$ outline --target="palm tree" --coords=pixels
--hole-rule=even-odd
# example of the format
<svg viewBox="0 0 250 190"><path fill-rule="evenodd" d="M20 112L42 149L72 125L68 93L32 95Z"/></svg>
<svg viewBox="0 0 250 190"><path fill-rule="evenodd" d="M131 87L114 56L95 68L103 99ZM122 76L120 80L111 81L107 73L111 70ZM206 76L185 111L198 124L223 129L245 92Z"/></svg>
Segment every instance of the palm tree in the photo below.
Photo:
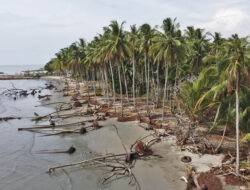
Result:
<svg viewBox="0 0 250 190"><path fill-rule="evenodd" d="M120 93L121 104L122 108L121 113L123 117L123 92L126 92L127 98L131 88L133 95L133 103L136 110L136 96L146 93L147 103L147 112L149 116L149 107L150 93L153 91L156 97L158 106L162 99L162 120L164 120L164 114L166 101L170 100L170 107L172 112L176 105L172 106L172 102L180 105L180 113L188 115L191 121L213 123L211 130L215 126L235 126L236 130L236 139L237 143L236 148L237 155L236 164L236 171L238 174L239 166L239 136L240 130L249 132L249 101L250 97L249 89L250 79L249 75L250 71L249 41L244 38L240 38L236 35L228 39L224 38L218 33L210 34L212 39L208 40L208 35L204 33L204 30L189 26L183 36L176 19L166 18L163 22L160 29L156 27L152 28L149 24L144 24L138 29L133 25L128 32L123 29L124 22L120 24L116 21L112 21L109 26L103 27L102 33L94 37L94 39L87 43L82 39L62 49L46 64L45 69L62 74L72 74L72 77L78 78L81 77L86 83L88 88L92 80L96 81L92 83L95 92L96 84L103 84L102 89L106 94L109 100L109 92L113 92L114 104L116 99L116 92ZM164 85L163 93L159 92Z"/></svg>
<svg viewBox="0 0 250 190"><path fill-rule="evenodd" d="M142 39L141 46L141 50L144 54L144 60L145 76L147 100L147 112L149 115L149 89L150 71L150 65L149 54L149 50L152 38L154 34L154 32L149 24L145 23L140 27L141 41Z"/></svg>
<svg viewBox="0 0 250 190"><path fill-rule="evenodd" d="M204 30L199 28L195 29L191 26L188 26L186 32L186 38L188 45L189 49L188 54L192 68L192 72L196 75L198 75L199 71L201 70L202 62L203 57L204 57L208 47L208 40L206 39L206 35L203 34Z"/></svg>
<svg viewBox="0 0 250 190"><path fill-rule="evenodd" d="M135 25L132 25L130 28L131 31L130 32L128 35L129 48L130 48L132 62L133 68L132 86L133 100L134 108L136 109L135 91L135 75L136 71L135 67L136 57L138 46L137 48L138 42L138 31Z"/></svg>
<svg viewBox="0 0 250 190"><path fill-rule="evenodd" d="M245 38L240 39L237 34L234 34L230 40L226 43L226 45L228 52L229 62L228 66L226 70L228 74L228 89L232 89L232 86L235 85L235 103L236 117L235 121L236 129L236 174L239 175L239 133L240 111L239 107L240 105L239 101L240 85L240 81L244 74L247 74L249 66L249 59L247 55L249 49L247 41Z"/></svg>
<svg viewBox="0 0 250 190"><path fill-rule="evenodd" d="M164 120L164 112L166 96L167 92L167 88L169 73L169 67L170 65L174 65L177 57L177 50L181 45L180 37L177 32L178 26L179 25L175 23L175 18L172 22L172 18L168 18L164 20L162 25L163 33L161 32L153 38L153 42L154 42L151 48L151 50L153 53L153 55L156 51L156 55L155 57L156 61L160 62L164 62L165 72L164 92L163 93L162 114L162 120Z"/></svg>
<svg viewBox="0 0 250 190"><path fill-rule="evenodd" d="M122 110L121 116L123 117L123 95L121 75L121 68L120 64L123 64L124 61L127 56L128 56L129 52L128 44L126 40L125 39L125 34L123 30L123 26L125 22L123 22L119 25L117 21L112 21L110 25L109 24L110 30L110 35L108 39L107 43L110 48L108 55L109 59L116 63L116 64L118 68L118 75L120 90L120 96L121 100Z"/></svg>

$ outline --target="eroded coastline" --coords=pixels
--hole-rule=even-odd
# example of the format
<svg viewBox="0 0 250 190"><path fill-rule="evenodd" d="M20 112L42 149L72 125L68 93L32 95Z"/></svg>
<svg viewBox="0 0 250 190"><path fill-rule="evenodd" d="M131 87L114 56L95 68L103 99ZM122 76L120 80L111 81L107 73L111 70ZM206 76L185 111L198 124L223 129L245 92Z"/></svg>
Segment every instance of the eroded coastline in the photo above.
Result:
<svg viewBox="0 0 250 190"><path fill-rule="evenodd" d="M17 189L21 186L27 189L43 189L45 183L47 189L79 189L83 187L89 189L135 189L135 186L131 186L128 179L124 178L105 185L100 184L100 180L106 170L91 166L85 167L77 166L61 170L61 169L50 175L46 173L49 167L75 162L86 159L92 158L95 156L110 153L120 153L124 152L122 143L129 149L130 145L140 137L151 133L143 128L139 121L123 122L117 122L116 118L108 118L104 121L98 121L102 128L91 132L85 135L77 134L68 134L62 135L44 136L38 133L32 133L27 131L17 132L17 127L26 127L34 125L28 119L11 121L11 126L16 126L8 129L3 135L8 136L9 141L3 144L6 148L8 143L18 147L14 150L10 151L9 157L2 157L1 161L5 168L1 176L1 186L7 189ZM216 156L200 156L185 152L181 152L175 144L175 137L170 135L161 138L161 141L151 147L154 154L160 157L148 157L144 159L139 159L133 168L135 174L142 189L153 189L157 186L157 189L185 189L186 185L180 178L185 175L186 165L181 162L181 158L184 154L192 157L192 164L197 166L202 171L207 171L213 166L220 164L222 160ZM49 100L42 102L41 105L49 104L55 102L67 102L71 101L72 96L64 96L64 92L60 91L65 87L63 85L59 85L57 90L52 91L52 95ZM72 145L76 147L77 152L71 155L64 154L40 155L33 152L46 149L66 148ZM64 124L82 121L82 116L73 117L55 120L56 124ZM46 105L46 111L41 111L43 107L36 107L37 113L41 114L52 113L55 108L59 106L58 104ZM75 108L72 110L67 110L59 114L69 114L73 111L86 109L87 105L84 105L80 108ZM117 127L122 139L119 139L114 128L112 126L114 123ZM75 87L75 82L69 82L73 94ZM51 80L58 85L57 78L45 79ZM37 98L34 103L31 107L37 106ZM101 102L103 97L98 97L98 101ZM46 121L39 124L48 124L48 121ZM83 117L91 119L93 116ZM10 139L9 132L13 135ZM4 147L0 150L7 150ZM6 163L10 163L9 167Z"/></svg>

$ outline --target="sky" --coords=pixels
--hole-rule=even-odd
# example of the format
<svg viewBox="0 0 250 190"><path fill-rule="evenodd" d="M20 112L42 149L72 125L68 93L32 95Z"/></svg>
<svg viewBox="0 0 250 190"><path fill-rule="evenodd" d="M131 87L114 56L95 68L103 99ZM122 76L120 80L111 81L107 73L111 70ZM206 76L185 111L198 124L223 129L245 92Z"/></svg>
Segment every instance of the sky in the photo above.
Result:
<svg viewBox="0 0 250 190"><path fill-rule="evenodd" d="M103 26L107 26L111 20L126 21L126 28L133 24L140 25L147 22L152 25L160 25L163 19L169 17L173 18L177 17L177 21L181 24L181 28L192 25L196 27L201 27L212 32L216 31L220 32L224 36L229 36L234 33L238 33L242 36L250 35L250 0L0 0L0 69L2 65L25 65L33 64L42 65L47 63L54 55L58 50L69 45L80 38L91 40L97 34L101 32Z"/></svg>

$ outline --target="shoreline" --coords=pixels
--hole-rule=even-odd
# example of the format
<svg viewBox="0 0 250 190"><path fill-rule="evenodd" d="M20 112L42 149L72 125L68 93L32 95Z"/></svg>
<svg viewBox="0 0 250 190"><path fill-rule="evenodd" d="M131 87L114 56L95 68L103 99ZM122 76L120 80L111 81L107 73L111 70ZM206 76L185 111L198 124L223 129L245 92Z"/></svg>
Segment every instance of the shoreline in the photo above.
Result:
<svg viewBox="0 0 250 190"><path fill-rule="evenodd" d="M168 179L175 178L174 182L170 180L173 185L179 184L184 190L185 182L181 181L181 177L185 176L187 168L195 167L197 173L202 173L210 171L214 167L218 167L222 166L222 162L224 158L224 154L215 154L217 155L205 154L201 155L193 153L189 151L183 151L180 146L176 145L176 135L171 135L163 138L161 143L154 145L158 148L153 148L153 151L163 155L161 155L165 160L159 166L162 170L162 171L168 175ZM181 161L181 157L188 156L193 160L190 163L186 164ZM168 158L169 155L176 156L172 158L173 159L176 167L171 169L170 170L169 165L171 165L171 159ZM51 76L53 77L47 77L47 79L52 80L59 80L61 81L66 79L64 77L57 77ZM225 189L236 189L239 187L235 186L227 185L223 183ZM137 120L131 122L136 126L134 127L140 128L141 123ZM69 81L69 86L73 89L76 87L72 79L67 79L71 81L71 85ZM179 174L175 176L169 176L169 173L174 170ZM96 102L103 102L103 97L96 97ZM112 122L111 123L117 122L116 119L111 118ZM124 123L129 125L129 122L120 122L120 124L124 124ZM84 86L84 83L80 83L80 86ZM177 168L178 168L177 172L175 168ZM221 180L224 181L223 177ZM142 131L138 133L139 135ZM157 160L160 162L162 161Z"/></svg>
<svg viewBox="0 0 250 190"><path fill-rule="evenodd" d="M156 185L160 189L185 189L186 183L180 180L181 176L185 176L185 169L183 164L180 159L179 151L175 150L175 147L172 141L163 140L162 143L157 144L157 147L151 147L154 153L163 157L159 159L152 158L154 159L145 161L141 160L136 161L138 162L133 169L137 178L139 182L140 180L141 189L149 190L155 188ZM129 148L131 142L144 135L148 135L149 132L140 127L138 121L124 122L118 122L116 118L106 118L108 119L99 123L104 127L94 133L87 134L83 140L87 145L88 149L98 154L102 154L106 151L120 153L124 152L122 145L120 141L117 137L116 133L112 125L116 124L121 134L121 137L126 147ZM115 183L112 189L126 189L130 189L129 184L124 184L118 182L118 184ZM63 121L62 124L69 123L73 121L77 122L81 118L72 117L74 118L69 118ZM62 77L55 77L45 77L45 79L50 80L60 80L61 82ZM68 97L61 97L59 101L65 100L68 101ZM165 149L169 150L165 154L163 153ZM171 172L175 169L175 175ZM165 167L167 162L169 166ZM93 141L92 139L98 139ZM122 185L123 187L119 186Z"/></svg>
<svg viewBox="0 0 250 190"><path fill-rule="evenodd" d="M77 84L75 80L63 77L51 76L41 77L41 80L48 81L48 84L52 83L55 87L51 92L51 97L40 100L41 106L51 108L57 110L68 105L70 109L55 113L54 121L56 122L57 130L67 130L68 128L60 127L60 125L77 122L90 119L92 120L96 118L95 114L79 115L73 115L77 112L87 113L88 108L97 111L97 115L104 116L107 120L98 120L99 125L103 126L101 129L95 130L83 135L79 134L58 134L46 137L40 142L40 138L36 138L36 144L40 144L38 148L44 145L39 143L43 142L47 145L43 148L49 148L48 143L53 139L53 141L57 147L60 143L75 146L77 151L73 156L54 155L55 159L60 158L57 162L47 167L53 167L59 164L68 164L91 158L109 153L114 154L124 153L123 144L128 149L138 138L153 133L159 135L160 141L152 145L150 148L153 154L144 158L138 159L132 169L143 190L158 188L156 189L179 189L181 190L186 188L186 183L180 179L186 180L190 168L196 168L196 176L210 173L211 168L221 167L224 159L225 155L221 154L210 155L210 154L192 153L192 146L188 147L184 146L178 144L178 134L175 133L168 127L176 125L175 118L170 115L167 116L168 123L162 129L158 129L157 125L151 130L146 130L150 121L144 115L145 110L143 106L139 107L142 118L135 117L135 113L129 104L125 106L124 115L125 119L121 120L121 117L115 112L119 112L120 106L119 101L116 102L115 106L107 107L107 99L103 96L95 96L92 91L86 89L87 82ZM93 167L87 168L79 168L79 165L65 169L73 182L68 183L74 189L79 189L82 182L90 189L99 189L99 179L103 174L104 170ZM127 180L123 179L107 185L111 189L134 189L134 186L129 185ZM219 176L225 190L238 190L239 186L226 185L224 177ZM191 158L191 162L185 163L182 160L183 156ZM56 172L55 178L63 175L64 169ZM80 126L69 126L69 129L78 129ZM86 127L91 126L92 122L84 122ZM114 127L114 123L116 125L120 135L118 136ZM74 106L76 101L80 102L82 106ZM43 124L48 123L48 118L42 121ZM66 118L60 116L74 114ZM51 128L42 132L52 132ZM87 179L89 175L93 176L91 180ZM65 86L65 80L67 80L67 85ZM159 134L164 132L164 136ZM79 84L79 90L76 89ZM27 131L28 134L33 131ZM69 89L65 90L66 86ZM68 157L69 159L62 159ZM84 179L83 181L79 177Z"/></svg>

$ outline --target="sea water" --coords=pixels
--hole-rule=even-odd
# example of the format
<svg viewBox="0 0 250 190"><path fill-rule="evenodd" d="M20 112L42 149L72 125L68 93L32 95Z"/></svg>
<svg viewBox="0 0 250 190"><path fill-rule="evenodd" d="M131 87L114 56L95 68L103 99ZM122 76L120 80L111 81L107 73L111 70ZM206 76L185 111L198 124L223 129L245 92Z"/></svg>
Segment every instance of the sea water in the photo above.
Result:
<svg viewBox="0 0 250 190"><path fill-rule="evenodd" d="M38 64L34 65L0 65L0 72L3 72L5 74L20 74L22 71L33 70L39 69L44 67L43 66Z"/></svg>

